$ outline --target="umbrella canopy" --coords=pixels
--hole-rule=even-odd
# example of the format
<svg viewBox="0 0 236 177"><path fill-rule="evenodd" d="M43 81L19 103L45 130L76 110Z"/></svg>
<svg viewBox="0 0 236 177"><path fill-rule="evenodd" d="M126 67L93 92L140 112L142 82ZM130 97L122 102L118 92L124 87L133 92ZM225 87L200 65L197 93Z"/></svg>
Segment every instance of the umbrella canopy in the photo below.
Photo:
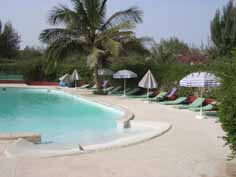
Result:
<svg viewBox="0 0 236 177"><path fill-rule="evenodd" d="M150 89L153 89L158 87L158 85L155 78L154 77L150 70L149 70L142 79L139 83L139 87Z"/></svg>
<svg viewBox="0 0 236 177"><path fill-rule="evenodd" d="M155 78L154 77L150 70L149 70L142 79L139 83L139 87L146 88L147 90L147 100L149 97L149 89L153 89L158 87L158 85Z"/></svg>
<svg viewBox="0 0 236 177"><path fill-rule="evenodd" d="M124 96L126 96L126 79L129 79L138 77L137 74L131 71L127 70L121 70L119 71L113 75L113 78L118 79L124 79Z"/></svg>
<svg viewBox="0 0 236 177"><path fill-rule="evenodd" d="M219 78L218 78L213 74L205 72L197 72L199 73L194 73L190 74L182 79L180 82L180 86L185 87L195 87L199 88L208 87L216 87L220 85Z"/></svg>
<svg viewBox="0 0 236 177"><path fill-rule="evenodd" d="M99 69L98 71L98 75L101 76L112 76L114 72L112 70L108 69L104 68L106 69Z"/></svg>
<svg viewBox="0 0 236 177"><path fill-rule="evenodd" d="M75 87L77 87L77 82L75 82L80 80L80 76L77 71L76 69L75 69L70 77L71 84L73 81L75 83Z"/></svg>
<svg viewBox="0 0 236 177"><path fill-rule="evenodd" d="M70 77L71 77L68 73L59 78L59 80L67 84L69 84L71 82Z"/></svg>
<svg viewBox="0 0 236 177"><path fill-rule="evenodd" d="M127 70L121 70L119 71L113 75L113 78L118 79L127 79L136 78L137 76L137 74L131 71Z"/></svg>
<svg viewBox="0 0 236 177"><path fill-rule="evenodd" d="M180 86L185 87L192 87L201 88L201 99L203 96L203 88L206 87L216 87L220 85L219 78L218 78L213 74L205 72L197 72L199 73L194 73L190 74L182 79L180 82ZM205 117L202 114L202 106L201 104L200 115L196 117L199 119L203 119Z"/></svg>
<svg viewBox="0 0 236 177"><path fill-rule="evenodd" d="M71 78L70 78L72 82L80 80L80 76L77 71L76 69L75 69L71 76Z"/></svg>

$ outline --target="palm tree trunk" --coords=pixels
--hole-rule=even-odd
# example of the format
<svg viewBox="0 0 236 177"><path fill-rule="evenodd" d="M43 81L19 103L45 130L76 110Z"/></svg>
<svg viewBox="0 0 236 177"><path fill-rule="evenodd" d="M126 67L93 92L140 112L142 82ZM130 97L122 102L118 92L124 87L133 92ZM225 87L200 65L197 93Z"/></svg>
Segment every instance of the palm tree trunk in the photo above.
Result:
<svg viewBox="0 0 236 177"><path fill-rule="evenodd" d="M102 86L101 79L98 74L98 69L99 69L98 65L96 65L95 70L95 80L97 93L102 93Z"/></svg>

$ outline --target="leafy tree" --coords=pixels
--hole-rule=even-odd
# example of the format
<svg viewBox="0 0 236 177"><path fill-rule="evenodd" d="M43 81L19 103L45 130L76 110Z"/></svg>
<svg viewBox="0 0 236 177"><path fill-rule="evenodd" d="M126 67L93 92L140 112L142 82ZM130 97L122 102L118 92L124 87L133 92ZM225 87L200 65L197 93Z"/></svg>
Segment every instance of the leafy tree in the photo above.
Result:
<svg viewBox="0 0 236 177"><path fill-rule="evenodd" d="M151 58L155 61L160 64L168 64L175 63L177 60L177 58L189 52L189 48L188 45L176 38L172 38L165 40L161 40L159 44L158 44L154 42L154 43L151 49Z"/></svg>
<svg viewBox="0 0 236 177"><path fill-rule="evenodd" d="M223 56L226 55L230 55L231 51L236 48L236 7L233 0L230 0L228 4L227 5L223 7L222 11L218 9L211 23L211 38L216 49L217 55Z"/></svg>
<svg viewBox="0 0 236 177"><path fill-rule="evenodd" d="M71 0L73 6L73 10L63 5L59 5L52 10L49 16L48 21L53 25L64 25L64 28L57 28L47 29L42 32L40 36L41 41L49 45L48 51L47 51L49 58L53 58L59 60L61 60L73 54L87 54L87 63L95 72L95 78L98 90L101 91L101 82L98 76L98 69L103 67L104 64L107 59L113 56L117 57L121 52L125 50L127 45L133 43L138 43L140 42L135 36L132 30L134 29L136 24L142 22L142 12L136 7L132 7L126 10L116 12L108 18L106 18L107 0Z"/></svg>
<svg viewBox="0 0 236 177"><path fill-rule="evenodd" d="M40 48L38 48L26 46L22 51L21 49L18 53L18 56L15 58L18 60L29 60L43 56L44 52L44 50Z"/></svg>
<svg viewBox="0 0 236 177"><path fill-rule="evenodd" d="M12 26L13 25L9 22L4 25L3 26L0 20L0 57L5 58L12 58L16 56L20 46L20 37L19 35Z"/></svg>
<svg viewBox="0 0 236 177"><path fill-rule="evenodd" d="M224 137L225 142L226 140L226 145L228 145L232 151L230 158L236 158L236 101L235 103L236 97L236 76L235 78L236 72L236 56L234 52L233 56L233 60L232 61L228 61L228 57L226 57L220 61L217 65L217 71L221 79L221 85L219 94L218 98L220 103L219 107L220 113L220 121L222 125L223 130L227 133Z"/></svg>

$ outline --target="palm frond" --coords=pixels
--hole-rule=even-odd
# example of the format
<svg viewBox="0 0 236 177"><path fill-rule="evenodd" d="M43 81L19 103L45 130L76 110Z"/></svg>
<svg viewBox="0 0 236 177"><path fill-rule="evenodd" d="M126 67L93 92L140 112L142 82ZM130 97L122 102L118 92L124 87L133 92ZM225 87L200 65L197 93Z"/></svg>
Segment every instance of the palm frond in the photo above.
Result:
<svg viewBox="0 0 236 177"><path fill-rule="evenodd" d="M122 36L128 36L126 37L130 36L134 36L134 33L130 30L133 29L135 26L135 24L128 22L125 22L121 23L117 25L111 27L111 28L104 30L106 31L101 31L101 32L97 34L97 37L95 42L98 42L104 40L102 39L111 38L118 38Z"/></svg>
<svg viewBox="0 0 236 177"><path fill-rule="evenodd" d="M83 52L86 44L81 41L77 40L72 40L69 38L61 38L56 40L49 46L49 47L47 51L47 55L49 59L50 58L55 59L59 61L65 59L65 58L70 56L76 53L78 53L78 51Z"/></svg>
<svg viewBox="0 0 236 177"><path fill-rule="evenodd" d="M0 20L0 35L2 32L2 22Z"/></svg>
<svg viewBox="0 0 236 177"><path fill-rule="evenodd" d="M81 0L71 0L74 6L74 8L76 12L79 17L80 24L82 22L86 22L88 26L89 24L87 11L85 6L85 2Z"/></svg>
<svg viewBox="0 0 236 177"><path fill-rule="evenodd" d="M58 39L63 38L69 37L73 38L71 37L75 36L79 34L71 30L62 28L52 28L50 29L46 29L42 31L39 38L43 43L47 43L48 44L53 42Z"/></svg>
<svg viewBox="0 0 236 177"><path fill-rule="evenodd" d="M91 29L94 31L100 27L104 22L104 15L106 14L101 14L100 11L101 11L101 7L102 3L101 0L82 0L84 1L84 5L87 12L88 19L90 23Z"/></svg>
<svg viewBox="0 0 236 177"><path fill-rule="evenodd" d="M72 23L72 19L76 17L76 13L64 5L59 5L58 7L54 7L50 12L48 19L48 22L53 25L62 24L60 23L64 24L68 24Z"/></svg>
<svg viewBox="0 0 236 177"><path fill-rule="evenodd" d="M106 11L106 6L107 0L103 0L103 2L101 4L100 10L99 14L101 14L105 19Z"/></svg>
<svg viewBox="0 0 236 177"><path fill-rule="evenodd" d="M113 56L117 57L119 54L122 47L121 43L110 38L104 41L105 44L104 45L107 51Z"/></svg>
<svg viewBox="0 0 236 177"><path fill-rule="evenodd" d="M126 30L128 29L132 29L134 25L128 22L125 22L120 24L114 26L110 28L105 31L102 31L97 37L95 43L96 45L101 46L105 49L106 49L106 52L108 52L108 56L113 56L117 57L120 53L120 51L124 50L122 46L123 46L123 44L136 38L135 37L134 33L130 30Z"/></svg>
<svg viewBox="0 0 236 177"><path fill-rule="evenodd" d="M146 40L142 38L137 38L134 36L132 37L127 37L121 40L121 43L123 47L123 51L122 49L121 54L122 52L126 55L129 53L127 52L131 53L133 52L137 54L138 53L142 55L149 54L149 52L148 48L146 48L145 44Z"/></svg>
<svg viewBox="0 0 236 177"><path fill-rule="evenodd" d="M132 23L141 23L142 21L143 12L141 11L136 7L132 7L128 9L123 11L119 11L112 15L105 23L102 27L101 30L103 30L109 28L111 26L116 25L120 23L126 22L128 21Z"/></svg>

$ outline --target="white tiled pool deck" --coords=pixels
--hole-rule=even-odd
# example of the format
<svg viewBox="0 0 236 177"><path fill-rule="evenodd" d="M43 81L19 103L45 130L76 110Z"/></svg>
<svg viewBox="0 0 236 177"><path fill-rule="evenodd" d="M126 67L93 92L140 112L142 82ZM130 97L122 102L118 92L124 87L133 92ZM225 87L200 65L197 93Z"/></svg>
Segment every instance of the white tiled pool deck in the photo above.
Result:
<svg viewBox="0 0 236 177"><path fill-rule="evenodd" d="M223 146L224 143L220 137L224 134L220 126L215 119L211 118L203 120L199 120L195 119L196 114L187 110L178 110L168 106L164 106L156 103L148 104L139 100L128 99L112 96L95 96L85 92L81 92L70 89L74 94L80 94L90 99L127 108L135 114L135 119L139 120L165 122L169 123L173 126L170 131L163 135L150 141L140 144L123 148L97 152L88 154L66 156L50 158L7 158L3 153L6 147L6 143L0 141L0 177L92 177L231 177L236 176L236 161L227 161L227 156L230 152L228 148Z"/></svg>

